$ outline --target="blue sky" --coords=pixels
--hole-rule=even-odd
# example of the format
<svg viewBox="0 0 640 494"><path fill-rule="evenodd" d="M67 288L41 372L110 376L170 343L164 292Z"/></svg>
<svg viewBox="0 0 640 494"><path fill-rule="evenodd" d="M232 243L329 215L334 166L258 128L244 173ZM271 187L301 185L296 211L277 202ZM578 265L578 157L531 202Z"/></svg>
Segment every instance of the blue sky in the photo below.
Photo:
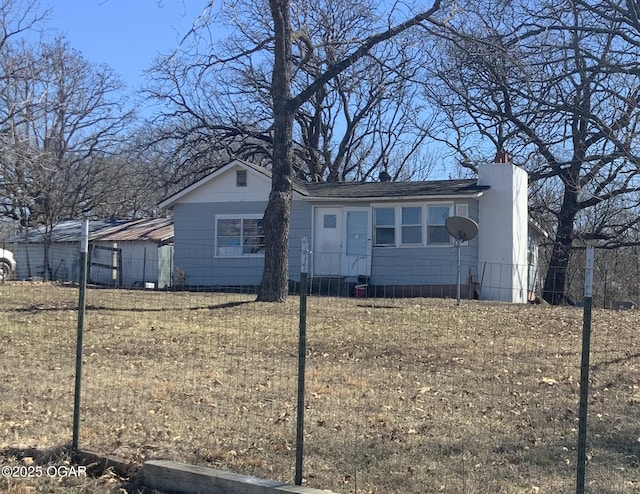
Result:
<svg viewBox="0 0 640 494"><path fill-rule="evenodd" d="M144 84L144 71L150 66L157 55L170 53L174 49L181 38L190 28L208 1L204 0L41 0L43 7L51 7L52 13L45 23L49 35L63 34L73 48L80 51L85 59L93 63L104 63L111 67L133 91ZM214 7L220 7L220 3L216 2Z"/></svg>
<svg viewBox="0 0 640 494"><path fill-rule="evenodd" d="M143 71L148 68L158 53L166 54L175 48L180 37L186 33L206 3L204 0L49 0L48 5L46 0L42 4L51 6L52 12L46 23L49 33L58 32L64 35L72 47L80 51L85 59L94 63L105 63L113 69L132 90L143 84Z"/></svg>

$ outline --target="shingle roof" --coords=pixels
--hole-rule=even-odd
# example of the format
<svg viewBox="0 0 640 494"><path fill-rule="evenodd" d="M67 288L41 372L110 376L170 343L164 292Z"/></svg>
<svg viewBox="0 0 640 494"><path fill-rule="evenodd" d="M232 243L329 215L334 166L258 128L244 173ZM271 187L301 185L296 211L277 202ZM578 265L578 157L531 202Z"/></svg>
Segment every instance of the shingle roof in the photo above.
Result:
<svg viewBox="0 0 640 494"><path fill-rule="evenodd" d="M439 196L473 196L478 195L490 187L477 185L477 181L473 179L465 180L453 180L390 182L352 182L320 183L308 183L296 182L294 186L298 192L306 196L322 198L393 198Z"/></svg>
<svg viewBox="0 0 640 494"><path fill-rule="evenodd" d="M373 199L434 196L477 196L491 187L478 185L476 179L461 179L459 180L409 181L387 182L304 182L297 180L293 180L293 189L304 196L322 198L369 198ZM270 178L272 173L265 168L246 162L242 162L247 166L260 173Z"/></svg>
<svg viewBox="0 0 640 494"><path fill-rule="evenodd" d="M293 190L302 196L309 199L337 199L354 200L361 199L378 200L408 198L443 197L458 197L462 196L477 197L491 187L478 185L476 179L465 179L463 180L408 181L398 182L325 182L311 183L294 180L292 184ZM270 180L271 172L265 168L242 160L234 159L213 172L160 202L160 207L169 208L183 196L214 179L229 166L239 165L252 170Z"/></svg>

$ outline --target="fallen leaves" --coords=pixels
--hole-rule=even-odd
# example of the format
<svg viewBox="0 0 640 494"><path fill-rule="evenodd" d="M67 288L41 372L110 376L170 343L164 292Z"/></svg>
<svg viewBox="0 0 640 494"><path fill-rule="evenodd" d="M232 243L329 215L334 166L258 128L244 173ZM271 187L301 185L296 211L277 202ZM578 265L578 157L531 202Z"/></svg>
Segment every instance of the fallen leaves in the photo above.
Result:
<svg viewBox="0 0 640 494"><path fill-rule="evenodd" d="M461 492L460 484L475 492L562 492L567 470L561 463L572 454L552 455L554 444L570 444L575 435L576 414L567 412L577 404L575 375L579 372L579 320L569 311L472 303L451 317L451 301L420 300L394 301L394 310L358 308L351 299L309 298L308 316L306 466L313 472L313 484L338 489L345 478L362 492L425 492L424 486L446 485L444 492ZM89 310L85 376L84 381L81 438L86 445L109 451L117 440L128 454L163 456L249 471L272 479L290 475L295 421L297 314L294 299L284 304L251 304L221 309L219 301L248 301L248 295L177 293L133 293L104 290L91 293L93 309ZM47 311L28 313L33 323L30 333L18 333L13 318L4 338L22 346L2 346L3 402L0 406L0 431L13 444L36 436L35 442L56 444L68 440L73 391L74 331L45 319ZM634 349L637 321L621 326L612 319L594 335L594 361L597 367L593 421L604 430L640 440L634 429L615 429L611 423L627 428L629 412L640 400L640 393L619 383L640 385L638 352ZM605 462L599 457L589 466L599 479L618 475L613 461ZM508 438L514 446L501 455L491 448ZM438 445L452 436L456 447L440 449ZM412 485L395 484L410 476ZM512 454L514 463L506 462L504 456ZM632 460L623 458L627 472Z"/></svg>

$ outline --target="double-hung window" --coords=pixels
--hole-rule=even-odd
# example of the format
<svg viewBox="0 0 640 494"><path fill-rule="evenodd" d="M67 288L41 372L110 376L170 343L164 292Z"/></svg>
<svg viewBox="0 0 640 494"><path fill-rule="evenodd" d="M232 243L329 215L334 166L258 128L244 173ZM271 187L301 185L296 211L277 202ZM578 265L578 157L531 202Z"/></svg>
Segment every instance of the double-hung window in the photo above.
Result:
<svg viewBox="0 0 640 494"><path fill-rule="evenodd" d="M216 230L215 234L216 244L216 248L215 252L217 257L227 257L264 256L264 235L262 225L262 215L216 215Z"/></svg>
<svg viewBox="0 0 640 494"><path fill-rule="evenodd" d="M401 245L419 245L423 243L422 234L422 206L412 206L410 207L401 207Z"/></svg>
<svg viewBox="0 0 640 494"><path fill-rule="evenodd" d="M374 247L430 246L447 245L452 244L452 239L446 229L445 222L453 213L454 208L453 204L443 203L435 204L417 204L374 207ZM455 210L468 216L468 206L464 203Z"/></svg>
<svg viewBox="0 0 640 494"><path fill-rule="evenodd" d="M452 243L452 239L447 230L445 224L446 220L450 216L451 208L449 205L435 205L426 207L428 211L427 224L427 245L450 244Z"/></svg>
<svg viewBox="0 0 640 494"><path fill-rule="evenodd" d="M374 246L395 246L396 243L395 238L395 207L379 207L381 208L374 208L375 240Z"/></svg>

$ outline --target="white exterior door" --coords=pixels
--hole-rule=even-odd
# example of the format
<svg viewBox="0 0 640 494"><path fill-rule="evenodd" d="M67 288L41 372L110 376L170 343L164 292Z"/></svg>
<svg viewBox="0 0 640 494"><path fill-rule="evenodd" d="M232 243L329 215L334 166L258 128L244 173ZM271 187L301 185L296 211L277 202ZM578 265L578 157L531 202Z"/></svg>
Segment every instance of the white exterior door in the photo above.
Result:
<svg viewBox="0 0 640 494"><path fill-rule="evenodd" d="M317 276L338 276L342 274L343 223L342 218L343 212L341 207L318 207L314 209L314 238L312 250L313 266L313 274Z"/></svg>
<svg viewBox="0 0 640 494"><path fill-rule="evenodd" d="M370 276L371 270L371 233L370 208L354 208L344 208L344 214L345 232L344 236L343 275L348 276L360 276L358 275Z"/></svg>

